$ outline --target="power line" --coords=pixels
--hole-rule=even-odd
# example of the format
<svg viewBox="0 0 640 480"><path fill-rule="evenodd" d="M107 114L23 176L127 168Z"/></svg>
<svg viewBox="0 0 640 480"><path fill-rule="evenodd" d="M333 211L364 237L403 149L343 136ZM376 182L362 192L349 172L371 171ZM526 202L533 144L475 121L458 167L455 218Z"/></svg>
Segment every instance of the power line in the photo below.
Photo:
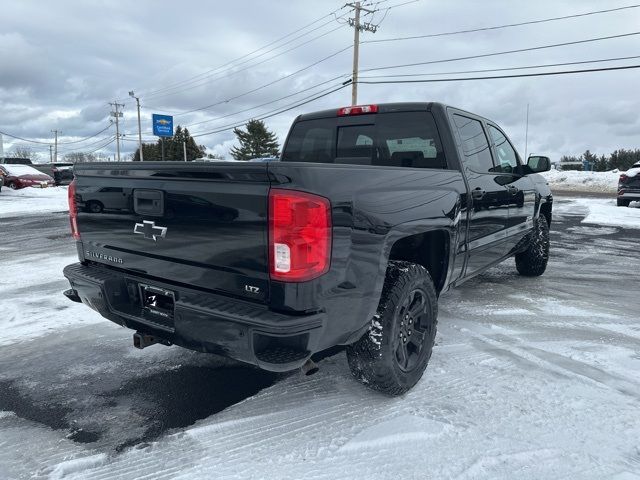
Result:
<svg viewBox="0 0 640 480"><path fill-rule="evenodd" d="M640 64L634 65L598 68L592 69L586 69L550 72L540 72L523 74L487 76L475 77L464 77L432 79L398 80L364 81L359 82L363 84L391 84L414 83L433 83L444 82L467 81L485 80L504 79L561 75L613 71L635 69L640 68Z"/></svg>
<svg viewBox="0 0 640 480"><path fill-rule="evenodd" d="M80 143L95 137L112 127L112 123L109 123L109 125L103 129L98 132L94 133L94 134L79 140L63 142L58 142L58 145L66 145Z"/></svg>
<svg viewBox="0 0 640 480"><path fill-rule="evenodd" d="M345 74L334 77L330 79L290 94L278 98L267 102L238 111L213 118L185 125L185 127L191 127L202 124L207 123L239 114L269 105L294 96L300 95L300 94L317 88L328 83L330 83L340 78L349 77ZM335 85L328 88L328 89L335 88Z"/></svg>
<svg viewBox="0 0 640 480"><path fill-rule="evenodd" d="M262 120L276 116L301 106L307 104L341 90L349 86L351 82L347 82L342 85L332 90L302 101L283 109L274 110L270 112L266 112L260 116L249 118L233 124L229 124L207 132L199 132L192 134L192 138L209 135L226 131L245 125L248 121L253 119L258 120Z"/></svg>
<svg viewBox="0 0 640 480"><path fill-rule="evenodd" d="M360 83L367 84L388 84L411 83L426 83L447 82L464 81L487 80L517 78L564 75L626 70L640 68L640 64L634 65L588 69L557 71L551 72L540 72L525 74L487 76L477 77L451 78L429 79L403 80L367 81L360 81ZM325 93L314 97L286 108L264 114L253 119L262 120L276 116L336 92L348 86L348 83ZM246 120L223 126L211 131L205 132L201 132L191 135L194 137L204 136L218 133L242 126L251 119Z"/></svg>
<svg viewBox="0 0 640 480"><path fill-rule="evenodd" d="M111 135L111 136L101 138L95 141L77 148L67 149L62 149L58 151L61 153L70 153L84 150L84 149L93 147L95 145L103 142L106 140L111 139L115 139L115 136Z"/></svg>
<svg viewBox="0 0 640 480"><path fill-rule="evenodd" d="M398 74L378 75L359 77L363 79L388 78L415 77L429 76L448 75L495 72L506 71L532 69L575 65L608 62L635 59L640 58L640 55L636 56L631 56L581 61L533 65L522 66L484 69L457 71L420 73L410 74Z"/></svg>
<svg viewBox="0 0 640 480"><path fill-rule="evenodd" d="M587 39L575 41L552 44L533 47L495 52L484 54L436 60L406 64L377 67L361 70L362 72L377 71L398 68L402 68L440 63L445 63L472 59L483 58L508 54L517 53L546 49L587 43L632 36L639 35L640 32L632 32L623 34L601 37Z"/></svg>
<svg viewBox="0 0 640 480"><path fill-rule="evenodd" d="M208 123L230 117L276 103L285 99L290 98L315 89L319 87L335 81L336 80L342 78L348 78L349 74L342 74L327 80L302 89L295 92L261 104L252 106L241 110L216 117L188 124L182 125L186 128L191 128L197 125ZM333 85L325 89L313 94L314 95L336 87L337 85ZM348 83L352 80L347 80L346 83ZM145 134L150 134L148 130ZM124 140L129 140L125 138Z"/></svg>
<svg viewBox="0 0 640 480"><path fill-rule="evenodd" d="M114 137L106 143L91 151L85 153L87 154L91 154L96 152L104 148L113 143L117 139Z"/></svg>
<svg viewBox="0 0 640 480"><path fill-rule="evenodd" d="M209 105L186 111L177 113L174 116L184 115L208 109L226 103L256 92L299 74L346 51L352 48L352 44L333 53L324 57L319 60L308 65L289 74L283 76L277 79L247 91Z"/></svg>
<svg viewBox="0 0 640 480"><path fill-rule="evenodd" d="M364 41L361 43L378 43L409 40L447 36L493 30L538 24L542 23L582 17L636 8L640 7L640 3L626 6L583 13L535 20L494 26L439 33L422 35L371 40Z"/></svg>
<svg viewBox="0 0 640 480"><path fill-rule="evenodd" d="M4 131L0 131L0 133L9 137L29 143L39 144L44 145L49 145L53 142L47 142L30 139L25 138L15 135L9 133ZM79 143L85 141L94 137L98 135L106 130L111 127L111 123L107 127L87 137L78 140L66 142L58 142L58 145L63 145Z"/></svg>
<svg viewBox="0 0 640 480"><path fill-rule="evenodd" d="M161 89L149 92L145 95L149 96L157 91L175 87L217 71L221 69L253 55L298 33L332 15L344 8L344 6L322 16L311 22L255 50L227 62L219 66L185 80L175 83ZM313 31L313 30L302 35L302 36L307 35ZM300 36L295 38L300 38Z"/></svg>
<svg viewBox="0 0 640 480"><path fill-rule="evenodd" d="M249 60L235 65L229 68L211 75L190 82L190 86L185 85L181 87L167 90L169 91L144 95L145 99L153 98L157 98L174 95L217 81L228 78L232 76L264 64L272 60L304 46L328 35L342 28L342 25L321 34L270 57L258 62L237 70L233 69L256 59L263 55L271 52L289 43L288 42L280 46L275 49L269 50L260 55ZM333 23L333 20L327 23Z"/></svg>

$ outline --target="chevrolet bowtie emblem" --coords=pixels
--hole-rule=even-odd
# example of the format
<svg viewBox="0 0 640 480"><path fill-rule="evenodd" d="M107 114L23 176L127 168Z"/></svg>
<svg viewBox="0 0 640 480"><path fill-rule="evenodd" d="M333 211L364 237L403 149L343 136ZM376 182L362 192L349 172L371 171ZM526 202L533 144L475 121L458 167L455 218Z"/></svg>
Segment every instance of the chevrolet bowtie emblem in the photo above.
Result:
<svg viewBox="0 0 640 480"><path fill-rule="evenodd" d="M167 227L162 227L156 226L154 221L146 221L146 220L141 223L136 223L134 229L134 233L144 235L144 238L148 239L152 239L156 242L158 237L165 238L167 230Z"/></svg>

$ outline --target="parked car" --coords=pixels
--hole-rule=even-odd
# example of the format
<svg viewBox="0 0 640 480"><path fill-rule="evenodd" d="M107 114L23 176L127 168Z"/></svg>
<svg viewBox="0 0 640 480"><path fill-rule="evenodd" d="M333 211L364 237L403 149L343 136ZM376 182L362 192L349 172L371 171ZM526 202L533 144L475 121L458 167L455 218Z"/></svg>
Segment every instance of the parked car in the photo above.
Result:
<svg viewBox="0 0 640 480"><path fill-rule="evenodd" d="M54 162L56 163L38 164L33 164L32 166L39 171L52 177L57 185L68 185L73 179L73 168L74 164L69 162Z"/></svg>
<svg viewBox="0 0 640 480"><path fill-rule="evenodd" d="M32 165L32 163L30 159L23 158L19 157L4 157L4 158L0 163L1 164L7 164L26 165Z"/></svg>
<svg viewBox="0 0 640 480"><path fill-rule="evenodd" d="M55 186L55 182L53 178L43 173L28 165L12 164L1 164L0 169L3 170L5 178L4 181L6 186L12 189L21 189L27 187L36 187L41 188Z"/></svg>
<svg viewBox="0 0 640 480"><path fill-rule="evenodd" d="M4 181L5 173L1 168L0 170L0 193L2 190L3 185L4 187Z"/></svg>
<svg viewBox="0 0 640 480"><path fill-rule="evenodd" d="M617 197L617 206L629 206L630 202L635 201L640 201L640 163L636 163L629 169L620 175L619 179Z"/></svg>
<svg viewBox="0 0 640 480"><path fill-rule="evenodd" d="M71 300L84 303L109 320L134 330L134 345L140 349L156 343L221 354L273 371L314 368L311 355L344 345L352 374L369 387L395 396L407 391L420 380L432 353L436 331L438 295L513 256L518 273L530 277L542 275L547 266L553 197L545 179L536 173L550 169L549 157L535 156L524 164L504 131L495 122L439 103L399 103L348 107L301 115L293 122L280 162L236 162L204 164L176 162L85 163L75 165L76 178L69 188L71 230L78 247L79 261L63 269L71 288L64 293ZM126 215L106 215L80 209L76 200L97 187L122 187L132 211ZM194 212L189 218L170 213L174 196L180 195L183 209ZM224 220L211 214L212 208L219 212L243 212ZM531 282L508 289L532 289Z"/></svg>

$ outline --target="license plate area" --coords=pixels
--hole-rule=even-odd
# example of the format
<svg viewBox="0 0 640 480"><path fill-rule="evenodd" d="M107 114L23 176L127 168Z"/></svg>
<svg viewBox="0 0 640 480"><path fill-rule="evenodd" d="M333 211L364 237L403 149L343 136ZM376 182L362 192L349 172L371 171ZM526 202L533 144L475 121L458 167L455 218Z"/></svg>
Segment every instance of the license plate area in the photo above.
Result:
<svg viewBox="0 0 640 480"><path fill-rule="evenodd" d="M165 319L164 323L168 322L173 323L175 307L175 295L172 291L146 284L139 284L139 290L143 313L154 317L158 319L158 317Z"/></svg>

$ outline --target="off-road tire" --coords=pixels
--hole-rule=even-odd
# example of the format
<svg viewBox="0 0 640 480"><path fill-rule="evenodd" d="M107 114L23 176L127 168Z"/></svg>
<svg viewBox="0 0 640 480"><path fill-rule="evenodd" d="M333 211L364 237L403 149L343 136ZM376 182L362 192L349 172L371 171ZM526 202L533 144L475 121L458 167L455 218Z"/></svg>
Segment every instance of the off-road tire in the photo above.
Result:
<svg viewBox="0 0 640 480"><path fill-rule="evenodd" d="M630 201L629 199L625 199L617 198L617 206L620 207L627 207L630 205Z"/></svg>
<svg viewBox="0 0 640 480"><path fill-rule="evenodd" d="M403 261L391 261L388 265L383 289L376 314L372 320L369 331L357 342L347 347L346 353L349 366L353 375L364 384L373 389L391 395L401 395L413 387L421 378L431 356L436 334L437 320L437 294L432 280L427 270L419 265ZM403 362L401 352L403 347L406 354Z"/></svg>
<svg viewBox="0 0 640 480"><path fill-rule="evenodd" d="M545 216L541 214L536 221L535 225L528 248L522 252L515 255L516 268L520 275L527 276L541 276L545 271L548 263L550 242L549 237L549 228L547 220Z"/></svg>

